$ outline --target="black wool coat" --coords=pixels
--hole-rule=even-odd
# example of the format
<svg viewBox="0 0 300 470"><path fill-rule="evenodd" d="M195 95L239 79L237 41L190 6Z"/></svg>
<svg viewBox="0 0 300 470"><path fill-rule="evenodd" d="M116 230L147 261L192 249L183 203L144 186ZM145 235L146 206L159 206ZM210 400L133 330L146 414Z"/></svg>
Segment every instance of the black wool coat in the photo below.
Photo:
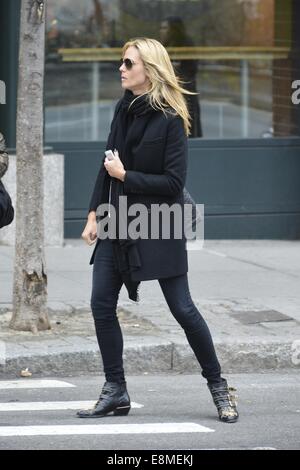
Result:
<svg viewBox="0 0 300 470"><path fill-rule="evenodd" d="M171 207L174 203L180 204L182 211L182 229L183 227L183 189L186 181L187 165L187 137L185 133L183 121L179 116L175 116L170 113L165 114L161 111L157 111L151 114L151 120L143 116L137 116L136 119L148 119L148 122L141 140L131 149L131 169L126 169L124 184L124 193L127 197L128 209L132 204L141 203L147 207L148 213L148 224L150 228L151 204L166 204ZM133 281L151 280L176 276L186 273L188 268L186 245L186 239L183 232L182 238L177 239L172 235L174 231L173 218L170 226L171 239L142 239L137 239L137 246L141 260L141 268L131 273ZM99 204L108 203L109 185L110 178L102 163L91 200L89 210L96 211ZM98 239L90 263L93 264L95 252L102 240ZM115 113L119 110L117 105Z"/></svg>
<svg viewBox="0 0 300 470"><path fill-rule="evenodd" d="M0 179L0 228L10 224L13 220L14 216L14 210L12 204L11 199L4 186Z"/></svg>

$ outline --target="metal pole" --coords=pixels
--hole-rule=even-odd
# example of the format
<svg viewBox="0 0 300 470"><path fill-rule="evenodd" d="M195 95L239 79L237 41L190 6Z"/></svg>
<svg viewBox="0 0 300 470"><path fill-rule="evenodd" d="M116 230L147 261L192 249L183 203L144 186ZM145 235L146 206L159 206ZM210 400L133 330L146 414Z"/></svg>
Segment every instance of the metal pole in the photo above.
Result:
<svg viewBox="0 0 300 470"><path fill-rule="evenodd" d="M99 70L99 63L95 61L92 65L92 131L91 140L97 140L99 137L99 116L98 110L99 88L100 75Z"/></svg>
<svg viewBox="0 0 300 470"><path fill-rule="evenodd" d="M242 137L247 138L249 135L249 64L246 58L241 61L241 92L242 114L241 118L242 125Z"/></svg>
<svg viewBox="0 0 300 470"><path fill-rule="evenodd" d="M219 103L219 134L219 138L224 138L224 124L223 109L223 104L221 103Z"/></svg>

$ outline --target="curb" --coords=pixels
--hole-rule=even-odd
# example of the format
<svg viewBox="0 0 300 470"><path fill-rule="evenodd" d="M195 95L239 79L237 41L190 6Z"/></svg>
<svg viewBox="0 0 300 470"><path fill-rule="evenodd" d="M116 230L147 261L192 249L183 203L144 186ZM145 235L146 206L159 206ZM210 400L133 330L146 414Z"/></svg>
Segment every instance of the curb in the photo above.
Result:
<svg viewBox="0 0 300 470"><path fill-rule="evenodd" d="M97 345L87 344L83 347L74 346L66 348L46 348L42 351L28 347L28 353L21 355L10 352L0 366L1 377L19 377L21 370L28 368L33 375L46 376L82 375L89 373L103 374L102 364ZM125 339L124 356L124 365L126 374L131 375L170 373L185 374L200 374L200 369L198 363L189 345L184 340L172 341L167 339L163 341L157 337L144 337L142 342L134 338ZM223 373L242 373L261 372L269 370L300 368L300 348L295 348L295 341L277 341L254 340L250 342L216 341L215 345L219 360L221 364Z"/></svg>

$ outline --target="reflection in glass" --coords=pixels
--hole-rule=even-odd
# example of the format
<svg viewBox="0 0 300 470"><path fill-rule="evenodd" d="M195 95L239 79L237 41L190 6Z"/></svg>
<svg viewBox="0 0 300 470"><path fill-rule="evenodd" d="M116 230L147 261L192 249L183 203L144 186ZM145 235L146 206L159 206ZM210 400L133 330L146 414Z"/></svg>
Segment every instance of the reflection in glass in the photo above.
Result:
<svg viewBox="0 0 300 470"><path fill-rule="evenodd" d="M46 141L77 141L106 140L115 103L122 95L119 77L117 56L115 61L81 62L66 63L58 52L59 48L96 48L121 47L130 37L141 36L154 37L170 47L179 47L182 53L179 59L173 59L175 70L188 88L199 93L188 100L193 122L192 137L219 138L253 138L295 135L300 132L293 123L291 108L290 89L295 67L294 63L288 56L277 59L260 55L258 47L286 46L287 50L293 46L292 31L293 16L288 6L291 1L273 0L48 0L48 8L46 53ZM251 47L258 51L255 56L238 56L234 59L224 54L220 57L213 52L205 58L201 53L192 58L184 57L184 48L193 46L205 48L226 47L233 51L240 47Z"/></svg>
<svg viewBox="0 0 300 470"><path fill-rule="evenodd" d="M160 40L165 47L190 47L194 46L193 40L188 35L184 23L180 17L172 16L163 20L160 27ZM197 60L177 60L172 62L176 74L183 83L182 86L192 92L197 92L197 88L196 84L197 80L198 62ZM202 128L200 118L200 112L199 95L185 95L188 107L191 117L191 132L190 137L203 137Z"/></svg>

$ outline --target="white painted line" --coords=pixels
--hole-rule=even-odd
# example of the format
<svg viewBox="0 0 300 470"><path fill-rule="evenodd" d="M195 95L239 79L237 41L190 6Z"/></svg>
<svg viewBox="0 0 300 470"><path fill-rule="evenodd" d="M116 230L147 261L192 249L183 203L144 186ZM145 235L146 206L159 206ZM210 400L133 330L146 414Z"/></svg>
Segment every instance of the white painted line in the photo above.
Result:
<svg viewBox="0 0 300 470"><path fill-rule="evenodd" d="M193 241L187 241L186 248L187 246L187 251L199 251L203 249L204 244L204 240L195 240Z"/></svg>
<svg viewBox="0 0 300 470"><path fill-rule="evenodd" d="M155 423L133 424L118 424L112 425L99 424L93 425L76 425L38 426L8 426L0 427L0 437L17 436L24 436L75 435L130 434L149 434L172 433L205 433L214 432L214 430L195 423Z"/></svg>
<svg viewBox="0 0 300 470"><path fill-rule="evenodd" d="M75 385L63 381L51 380L26 379L18 379L20 380L8 381L0 381L0 389L15 389L19 388L21 389L34 388L38 389L39 388L60 388L75 387Z"/></svg>
<svg viewBox="0 0 300 470"><path fill-rule="evenodd" d="M212 250L204 248L203 251L207 252L207 253L222 257L226 258L227 256L226 254Z"/></svg>
<svg viewBox="0 0 300 470"><path fill-rule="evenodd" d="M12 402L0 403L0 412L25 411L40 411L63 410L75 410L92 408L95 404L95 400L93 401L74 401L40 402ZM144 405L135 402L131 402L131 408L142 408Z"/></svg>

